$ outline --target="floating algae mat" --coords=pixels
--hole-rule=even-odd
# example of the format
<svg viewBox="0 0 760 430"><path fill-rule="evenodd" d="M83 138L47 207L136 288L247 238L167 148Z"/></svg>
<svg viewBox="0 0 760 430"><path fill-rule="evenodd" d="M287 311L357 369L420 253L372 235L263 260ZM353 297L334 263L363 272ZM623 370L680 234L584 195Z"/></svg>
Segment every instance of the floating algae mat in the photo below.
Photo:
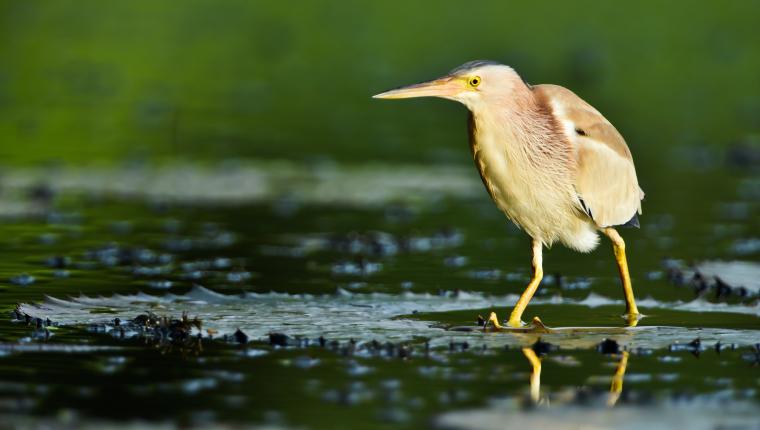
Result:
<svg viewBox="0 0 760 430"><path fill-rule="evenodd" d="M496 212L469 170L447 170L445 187L420 186L445 173L437 168L407 166L403 175L381 166L318 165L306 170L276 162L224 169L192 166L84 171L5 170L0 222L0 303L6 315L0 322L0 419L15 426L89 426L194 427L259 425L277 428L502 428L506 422L527 426L610 428L636 423L657 427L645 418L655 415L669 426L753 428L760 413L760 298L758 294L758 232L752 222L760 204L745 192L748 178L714 174L725 199L700 218L684 213L682 206L656 199L645 207L641 230L625 230L638 304L645 316L632 328L620 317L625 305L610 250L605 246L586 256L555 247L545 253L547 275L524 317L539 316L544 325L497 332L477 325L478 315L507 317L529 277L527 240ZM743 211L724 211L739 204Z"/></svg>
<svg viewBox="0 0 760 430"><path fill-rule="evenodd" d="M334 294L316 296L278 293L230 295L220 294L202 287L195 287L186 294L153 296L144 293L95 298L82 296L65 300L49 297L39 304L22 304L17 311L36 319L51 320L59 325L91 324L120 336L126 335L112 322L117 318L121 321L133 320L148 311L168 315L178 315L184 312L201 320L207 332L230 336L239 329L253 339L267 339L270 333L283 333L295 337L316 339L320 336L339 341L380 342L400 342L415 338L425 338L430 346L446 346L452 341L468 342L495 347L507 345L518 346L527 343L526 336L535 335L563 347L592 347L611 335L627 347L662 348L675 343L699 338L703 341L745 345L749 339L760 339L760 316L740 313L706 312L699 321L689 322L690 313L669 310L671 303L658 303L658 308L643 308L654 315L645 317L636 327L626 327L622 319L609 318L618 310L613 306L604 306L600 309L589 309L588 305L579 305L570 300L550 298L551 305L542 305L546 300L537 299L533 308L547 315L572 313L575 323L609 321L619 326L577 326L553 327L529 325L522 329L484 330L473 322L484 306L492 305L505 309L515 304L516 297L493 297L474 293L465 298L425 294L350 293L345 291ZM469 326L448 326L436 324L436 318L449 318L460 315L473 321ZM660 324L682 322L682 326ZM740 307L743 312L757 309ZM574 321L564 314L562 320ZM758 330L748 330L743 327L754 327Z"/></svg>

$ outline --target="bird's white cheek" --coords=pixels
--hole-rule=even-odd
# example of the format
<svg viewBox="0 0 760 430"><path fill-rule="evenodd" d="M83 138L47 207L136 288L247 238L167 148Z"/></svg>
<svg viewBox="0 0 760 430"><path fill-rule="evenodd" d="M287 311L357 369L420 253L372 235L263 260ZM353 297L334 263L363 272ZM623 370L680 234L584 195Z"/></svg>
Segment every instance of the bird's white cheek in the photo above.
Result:
<svg viewBox="0 0 760 430"><path fill-rule="evenodd" d="M471 91L466 90L451 98L465 105L469 110L473 111L477 109L482 103L482 99L478 93Z"/></svg>

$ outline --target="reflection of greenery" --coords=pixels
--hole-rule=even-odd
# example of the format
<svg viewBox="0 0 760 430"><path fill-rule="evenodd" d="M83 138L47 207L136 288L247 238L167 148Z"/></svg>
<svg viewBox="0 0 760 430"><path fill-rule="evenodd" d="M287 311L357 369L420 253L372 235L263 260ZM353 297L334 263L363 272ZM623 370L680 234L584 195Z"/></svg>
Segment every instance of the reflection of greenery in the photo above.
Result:
<svg viewBox="0 0 760 430"><path fill-rule="evenodd" d="M641 163L653 160L660 149L675 142L724 143L758 129L760 54L755 23L760 7L756 2L709 3L637 2L622 5L613 2L547 3L486 1L464 14L461 2L302 2L296 6L287 2L186 0L181 6L172 1L107 1L79 0L50 3L9 1L0 4L0 49L5 60L0 67L0 136L4 143L0 155L6 164L62 159L69 162L178 157L217 159L240 156L306 158L322 155L351 161L372 158L466 161L462 109L444 103L424 102L391 105L369 100L369 96L380 89L434 76L468 59L487 57L511 63L531 82L554 82L570 86L610 116L628 138Z"/></svg>

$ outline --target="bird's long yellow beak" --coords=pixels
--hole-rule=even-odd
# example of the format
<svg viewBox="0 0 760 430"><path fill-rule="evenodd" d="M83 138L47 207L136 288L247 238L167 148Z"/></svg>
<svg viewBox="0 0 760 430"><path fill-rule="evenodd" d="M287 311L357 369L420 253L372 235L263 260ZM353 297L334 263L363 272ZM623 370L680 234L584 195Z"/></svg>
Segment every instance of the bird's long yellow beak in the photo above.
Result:
<svg viewBox="0 0 760 430"><path fill-rule="evenodd" d="M446 98L454 96L464 90L463 82L455 77L448 76L431 81L410 85L387 91L373 96L373 98L380 99L398 99L422 97L441 97Z"/></svg>

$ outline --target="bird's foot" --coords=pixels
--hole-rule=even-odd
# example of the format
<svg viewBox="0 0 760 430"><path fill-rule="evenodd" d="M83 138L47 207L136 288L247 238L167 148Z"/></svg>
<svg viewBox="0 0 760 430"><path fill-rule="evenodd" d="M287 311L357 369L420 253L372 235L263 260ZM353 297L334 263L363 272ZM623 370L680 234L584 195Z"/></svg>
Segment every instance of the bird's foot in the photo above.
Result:
<svg viewBox="0 0 760 430"><path fill-rule="evenodd" d="M522 327L526 325L521 319L522 310L518 313L515 308L510 316L510 317L507 323L508 326L514 328L518 328Z"/></svg>
<svg viewBox="0 0 760 430"><path fill-rule="evenodd" d="M503 328L495 312L491 312L483 327L484 331L488 328L489 324L493 326L494 329L498 331L499 330Z"/></svg>
<svg viewBox="0 0 760 430"><path fill-rule="evenodd" d="M515 328L519 328L524 326L525 325L520 318L512 318L512 317L508 320L507 325L510 327Z"/></svg>
<svg viewBox="0 0 760 430"><path fill-rule="evenodd" d="M488 319L485 321L484 328L485 329L491 324L496 330L500 330L506 328L519 328L524 326L524 323L518 318L511 318L507 321L506 326L502 325L499 320L495 312L491 312Z"/></svg>
<svg viewBox="0 0 760 430"><path fill-rule="evenodd" d="M495 312L491 312L488 319L484 320L483 326L483 330L487 332L489 325L492 326L494 331L514 329L521 329L516 332L523 332L548 333L552 330L544 324L539 317L535 316L530 324L525 324L519 319L510 318L505 325L501 324Z"/></svg>

